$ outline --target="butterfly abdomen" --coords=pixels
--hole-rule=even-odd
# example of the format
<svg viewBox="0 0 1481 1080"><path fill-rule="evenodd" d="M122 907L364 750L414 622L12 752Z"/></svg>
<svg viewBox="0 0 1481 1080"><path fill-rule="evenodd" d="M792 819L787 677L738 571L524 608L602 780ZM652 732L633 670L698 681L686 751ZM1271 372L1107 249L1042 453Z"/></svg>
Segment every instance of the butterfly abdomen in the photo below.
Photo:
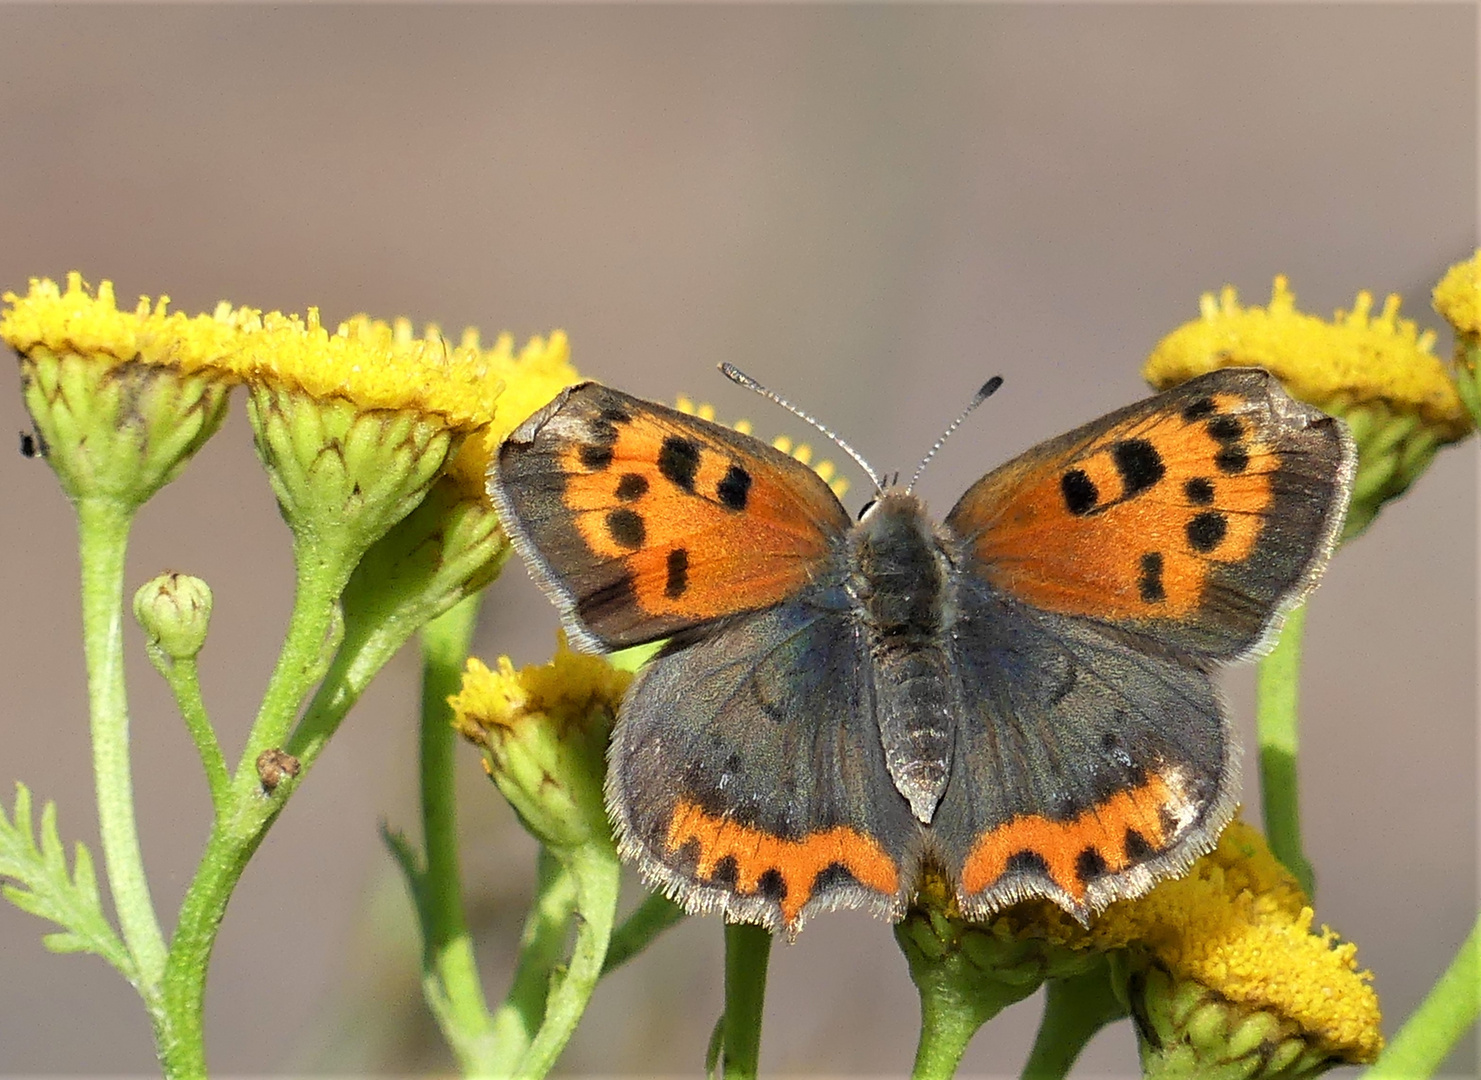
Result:
<svg viewBox="0 0 1481 1080"><path fill-rule="evenodd" d="M944 639L944 603L948 566L920 500L899 491L887 493L865 514L854 535L856 573L851 585L873 663L876 715L887 766L895 786L920 822L930 824L949 777L953 731L949 693L950 673Z"/></svg>

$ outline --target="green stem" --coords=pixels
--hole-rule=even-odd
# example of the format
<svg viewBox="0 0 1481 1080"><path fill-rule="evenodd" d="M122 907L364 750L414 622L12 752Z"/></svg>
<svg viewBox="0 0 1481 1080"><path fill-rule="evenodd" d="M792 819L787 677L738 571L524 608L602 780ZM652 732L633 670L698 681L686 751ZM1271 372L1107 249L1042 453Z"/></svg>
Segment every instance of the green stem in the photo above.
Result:
<svg viewBox="0 0 1481 1080"><path fill-rule="evenodd" d="M1308 896L1314 895L1314 873L1303 851L1300 828L1298 774L1299 721L1298 716L1301 651L1307 609L1304 604L1289 612L1275 648L1260 661L1257 674L1256 722L1258 735L1262 801L1265 829L1272 852L1290 870Z"/></svg>
<svg viewBox="0 0 1481 1080"><path fill-rule="evenodd" d="M541 1026L515 1071L516 1077L542 1078L551 1070L579 1021L601 974L613 924L620 882L620 862L610 842L592 841L583 846L555 853L574 881L576 897L576 938L567 968L554 979Z"/></svg>
<svg viewBox="0 0 1481 1080"><path fill-rule="evenodd" d="M77 501L84 643L88 678L92 751L101 840L108 884L122 933L139 973L139 990L162 1038L159 985L165 970L167 951L148 886L137 829L131 773L128 712L122 644L123 587L127 544L134 513L132 508L112 499L83 497Z"/></svg>
<svg viewBox="0 0 1481 1080"><path fill-rule="evenodd" d="M575 880L549 849L541 846L538 856L536 897L526 918L521 938L517 964L507 996L493 1017L493 1041L497 1051L491 1061L490 1074L498 1076L509 1076L529 1047L546 1011L552 975L562 958L576 903Z"/></svg>
<svg viewBox="0 0 1481 1080"><path fill-rule="evenodd" d="M765 928L739 923L725 926L725 1008L721 1058L721 1072L725 1080L749 1080L757 1076L766 980L772 936Z"/></svg>
<svg viewBox="0 0 1481 1080"><path fill-rule="evenodd" d="M324 671L328 649L339 631L338 596L348 572L324 549L310 555L300 544L295 602L286 639L220 814L216 818L200 863L183 900L164 975L164 1000L172 1025L170 1037L160 1044L161 1063L169 1077L197 1077L206 1075L203 1019L206 978L216 937L230 899L248 863L288 799L313 764L313 757L300 755L301 770L297 778L280 784L271 795L264 794L256 770L256 759L263 749L279 746L310 689Z"/></svg>
<svg viewBox="0 0 1481 1080"><path fill-rule="evenodd" d="M1391 1041L1374 1067L1367 1072L1364 1080L1418 1080L1432 1075L1459 1041L1481 1016L1481 915L1450 964L1422 1002Z"/></svg>
<svg viewBox="0 0 1481 1080"><path fill-rule="evenodd" d="M1034 1046L1022 1073L1022 1080L1062 1080L1093 1036L1107 1025L1127 1015L1127 1010L1117 996L1110 980L1108 965L1101 964L1085 972L1048 981L1046 1004Z"/></svg>
<svg viewBox="0 0 1481 1080"><path fill-rule="evenodd" d="M664 931L682 921L686 914L681 907L660 893L650 893L613 933L603 969L604 976L621 966L644 949Z"/></svg>
<svg viewBox="0 0 1481 1080"><path fill-rule="evenodd" d="M479 609L478 593L465 599L422 628L423 672L421 710L421 800L426 861L421 907L424 941L424 978L436 980L440 1003L439 1022L466 1075L492 1075L493 1021L485 999L463 906L456 811L455 760L456 739L447 698L459 688Z"/></svg>
<svg viewBox="0 0 1481 1080"><path fill-rule="evenodd" d="M194 658L172 659L156 649L159 654L155 665L169 686L201 761L215 812L221 814L227 802L231 780L217 737L204 703L198 676L198 666Z"/></svg>
<svg viewBox="0 0 1481 1080"><path fill-rule="evenodd" d="M305 771L321 746L309 752L287 748L288 734L308 694L328 671L344 632L339 599L354 563L336 548L297 540L294 547L297 576L294 608L285 641L233 779L237 799L257 793L256 759L263 751L274 748L288 749L298 757Z"/></svg>

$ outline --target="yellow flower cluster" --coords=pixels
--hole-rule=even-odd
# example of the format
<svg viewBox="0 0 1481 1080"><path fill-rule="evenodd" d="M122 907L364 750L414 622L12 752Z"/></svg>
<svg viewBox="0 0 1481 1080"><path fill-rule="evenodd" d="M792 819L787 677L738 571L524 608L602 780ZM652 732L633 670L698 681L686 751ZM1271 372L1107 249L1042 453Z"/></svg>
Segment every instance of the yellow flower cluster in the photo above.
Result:
<svg viewBox="0 0 1481 1080"><path fill-rule="evenodd" d="M220 304L213 315L190 316L168 311L169 297L160 297L155 303L142 296L132 312L118 309L112 283L104 280L94 297L77 271L67 275L65 292L49 279L33 279L25 296L7 292L3 298L7 306L0 314L0 339L24 356L41 347L55 354L77 354L121 364L138 361L146 364L173 367L185 373L216 368L238 345L242 313Z"/></svg>
<svg viewBox="0 0 1481 1080"><path fill-rule="evenodd" d="M1030 920L1014 915L1020 933L1036 932L1055 944L1106 951L1135 946L1147 949L1175 975L1205 985L1235 1003L1269 1011L1296 1023L1307 1036L1345 1061L1374 1061L1382 1047L1379 1004L1368 973L1356 970L1356 945L1341 942L1330 929L1312 930L1313 912L1294 878L1275 860L1259 831L1237 820L1226 829L1215 851L1197 861L1185 877L1162 882L1140 899L1115 902L1085 931L1052 905L1034 905Z"/></svg>
<svg viewBox="0 0 1481 1080"><path fill-rule="evenodd" d="M557 732L566 725L581 722L598 706L614 712L634 675L613 667L605 658L571 651L562 632L554 657L547 663L516 669L508 656L499 657L494 670L476 658L469 658L460 692L449 699L456 729L474 741L482 741L482 733L492 728L515 729L532 719L542 724L545 717L554 721Z"/></svg>
<svg viewBox="0 0 1481 1080"><path fill-rule="evenodd" d="M1268 308L1242 306L1233 287L1201 296L1201 317L1175 330L1159 343L1145 364L1143 375L1161 390L1218 367L1260 366L1278 377L1293 395L1332 412L1342 413L1347 406L1379 401L1396 412L1416 414L1439 432L1442 442L1457 439L1469 432L1471 423L1444 365L1433 354L1434 334L1399 316L1400 297L1390 294L1380 312L1374 316L1372 294L1359 292L1351 312L1337 312L1331 322L1298 311L1285 277L1277 276Z"/></svg>
<svg viewBox="0 0 1481 1080"><path fill-rule="evenodd" d="M482 347L476 329L465 330L458 345L451 347L434 325L418 337L405 318L390 323L359 314L329 332L313 307L304 317L219 304L211 315L188 316L168 311L168 298L141 298L133 312L118 309L112 283L104 280L93 295L78 273L72 272L63 291L50 279L32 279L27 295L5 294L6 308L0 315L0 337L23 356L38 348L121 363L136 361L191 372L206 370L232 381L297 388L315 399L349 401L362 410L403 410L434 419L455 432L484 428L480 443L485 467L489 445L496 445L515 425L579 377L570 364L566 336L557 330L549 339L534 338L515 356L511 337L503 334L489 350Z"/></svg>
<svg viewBox="0 0 1481 1080"><path fill-rule="evenodd" d="M1432 292L1433 307L1461 334L1481 335L1481 249L1472 258L1451 267Z"/></svg>

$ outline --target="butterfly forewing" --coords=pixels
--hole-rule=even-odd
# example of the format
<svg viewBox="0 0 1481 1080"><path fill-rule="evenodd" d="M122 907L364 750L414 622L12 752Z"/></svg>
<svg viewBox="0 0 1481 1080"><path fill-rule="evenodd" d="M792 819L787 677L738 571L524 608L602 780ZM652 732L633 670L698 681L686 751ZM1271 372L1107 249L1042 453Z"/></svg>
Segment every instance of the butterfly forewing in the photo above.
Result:
<svg viewBox="0 0 1481 1080"><path fill-rule="evenodd" d="M983 478L966 493L946 519L947 529L965 539L976 571L1004 593L1047 611L1077 615L1151 636L1163 645L1219 661L1246 655L1260 647L1282 611L1301 597L1320 574L1341 527L1356 457L1343 424L1289 397L1270 374L1256 368L1215 371L1039 446Z"/></svg>
<svg viewBox="0 0 1481 1080"><path fill-rule="evenodd" d="M569 634L587 647L618 648L658 639L717 618L773 605L798 591L832 555L850 519L818 474L780 451L725 427L588 382L569 389L521 426L502 444L489 488L515 543L561 606Z"/></svg>

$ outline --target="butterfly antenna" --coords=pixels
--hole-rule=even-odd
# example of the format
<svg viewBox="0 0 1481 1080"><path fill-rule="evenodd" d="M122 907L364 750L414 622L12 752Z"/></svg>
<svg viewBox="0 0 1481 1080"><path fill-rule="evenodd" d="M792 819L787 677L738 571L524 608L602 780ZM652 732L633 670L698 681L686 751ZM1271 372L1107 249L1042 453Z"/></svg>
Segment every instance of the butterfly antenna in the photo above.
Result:
<svg viewBox="0 0 1481 1080"><path fill-rule="evenodd" d="M907 488L907 493L911 492L929 463L956 429L962 424L973 411L999 389L1003 382L1002 376L994 376L981 386L972 400L963 411L948 427L929 450L915 471Z"/></svg>
<svg viewBox="0 0 1481 1080"><path fill-rule="evenodd" d="M856 450L817 419L765 387L729 363L719 364L722 374L736 384L756 392L789 411L821 433L855 461L870 479L878 491L884 492L882 479Z"/></svg>

